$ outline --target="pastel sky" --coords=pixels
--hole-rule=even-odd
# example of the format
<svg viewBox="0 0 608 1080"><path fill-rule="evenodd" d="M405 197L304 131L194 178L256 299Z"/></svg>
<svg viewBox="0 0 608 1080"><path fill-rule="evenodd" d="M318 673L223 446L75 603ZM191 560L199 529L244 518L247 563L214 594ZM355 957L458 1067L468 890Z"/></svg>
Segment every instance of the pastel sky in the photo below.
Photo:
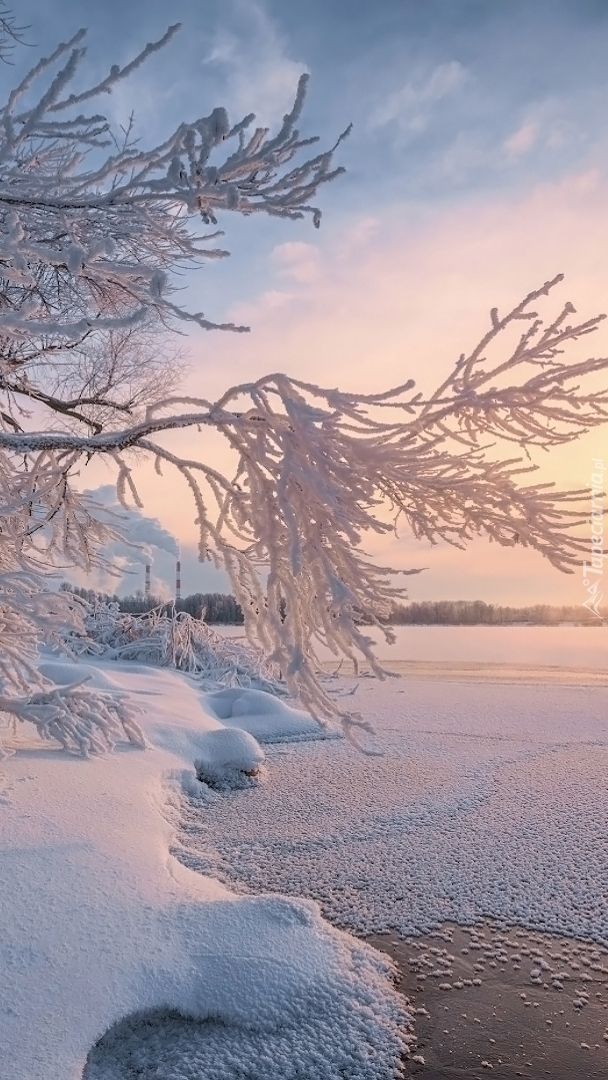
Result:
<svg viewBox="0 0 608 1080"><path fill-rule="evenodd" d="M559 271L567 276L548 313L569 298L585 317L608 309L608 4L603 0L374 0L173 0L104 0L103 5L76 0L22 0L18 18L30 24L28 61L82 25L91 27L89 69L99 74L177 21L184 23L181 34L104 104L116 121L124 122L133 108L143 141L157 139L177 123L225 105L233 119L254 110L262 122L277 123L291 104L299 73L309 71L312 83L301 128L329 145L352 120L354 130L337 155L348 171L320 194L323 226L259 219L222 221L232 257L185 281L188 302L214 319L247 321L251 335L196 334L187 342L192 366L187 389L212 397L233 383L279 369L327 385L368 392L413 379L428 390L486 330L490 307L506 308ZM411 599L478 598L497 603L583 603L582 574L562 576L533 553L475 542L466 553L442 546L429 550L404 534L368 547L386 565L430 568L408 582ZM182 543L185 591L226 587L216 572L195 563L193 511L186 491L170 482L161 485L144 470L141 482L146 514L159 519ZM606 432L599 430L576 445L544 456L543 475L563 486L585 487L594 457L608 457ZM97 465L83 474L83 488L108 484L111 474ZM172 583L172 557L159 551L154 573ZM607 333L601 331L588 346L594 356L608 353ZM128 591L142 584L136 572L127 583ZM15 73L6 68L0 74L5 86Z"/></svg>

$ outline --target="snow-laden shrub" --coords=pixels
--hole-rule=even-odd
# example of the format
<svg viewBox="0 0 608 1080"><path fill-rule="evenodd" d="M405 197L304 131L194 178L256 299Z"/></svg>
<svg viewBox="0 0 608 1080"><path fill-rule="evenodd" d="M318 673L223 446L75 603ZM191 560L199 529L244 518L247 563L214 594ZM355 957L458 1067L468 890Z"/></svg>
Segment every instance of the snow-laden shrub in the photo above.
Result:
<svg viewBox="0 0 608 1080"><path fill-rule="evenodd" d="M58 741L66 751L86 757L112 750L116 742L125 739L141 747L145 747L145 737L135 718L136 710L128 701L126 695L105 692L85 687L86 679L71 685L46 688L22 698L0 696L0 711L10 716L14 730L18 722L29 721L35 725L41 737ZM0 758L7 754L0 741Z"/></svg>
<svg viewBox="0 0 608 1080"><path fill-rule="evenodd" d="M285 687L273 674L260 653L247 644L220 636L207 625L184 612L167 615L158 610L139 616L121 613L116 603L90 605L78 598L75 614L59 634L58 612L53 612L54 642L74 656L92 655L177 669L200 677L209 688L230 687L259 692L269 705L275 697L286 693ZM18 722L28 721L34 724L42 738L57 740L67 751L87 757L112 750L116 742L124 739L141 746L145 745L144 735L136 721L134 709L119 692L87 686L88 678L68 686L56 686L46 677L44 664L39 668L36 659L36 642L25 641L21 655L6 655L5 662L21 672L22 695L4 695L3 664L0 656L0 714L5 713L15 729ZM235 780L258 767L247 759L243 766L235 762L232 766ZM50 602L55 596L59 605L67 598L50 593ZM0 757L6 753L0 740Z"/></svg>
<svg viewBox="0 0 608 1080"><path fill-rule="evenodd" d="M168 616L158 609L142 615L121 613L116 603L98 603L89 607L82 634L69 633L66 642L71 651L79 655L86 654L159 666L166 666L198 676L210 684L260 689L275 695L286 694L285 688L265 662L261 654L245 643L220 636L205 623L182 611Z"/></svg>

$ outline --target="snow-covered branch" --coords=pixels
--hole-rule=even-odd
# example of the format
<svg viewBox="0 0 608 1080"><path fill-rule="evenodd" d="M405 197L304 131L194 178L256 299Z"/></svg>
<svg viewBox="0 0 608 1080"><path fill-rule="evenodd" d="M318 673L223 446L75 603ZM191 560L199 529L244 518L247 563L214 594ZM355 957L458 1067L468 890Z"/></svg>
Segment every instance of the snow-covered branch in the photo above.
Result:
<svg viewBox="0 0 608 1080"><path fill-rule="evenodd" d="M519 544L536 549L560 570L572 571L586 549L586 541L574 528L586 516L579 492L556 492L550 484L527 482L534 465L511 454L501 459L496 440L518 443L522 447L560 445L608 418L608 393L581 391L581 382L608 367L608 359L568 360L560 350L597 329L600 318L565 324L574 309L569 304L546 324L530 306L560 283L558 277L530 295L500 321L493 313L490 331L468 357L462 357L436 392L424 398L410 381L392 391L363 396L325 389L277 373L230 389L215 402L190 398L169 398L149 405L140 424L94 435L55 431L0 433L0 448L23 455L41 454L40 484L48 461L69 461L72 469L81 455L105 454L116 462L120 498L139 500L129 457L133 448L148 453L158 465L174 466L189 484L200 531L200 556L225 566L246 616L246 627L310 708L329 712L330 703L314 676L315 640L349 656L363 655L377 671L370 640L360 625L361 612L385 616L397 595L393 570L375 566L362 551L365 534L389 532L401 518L418 538L464 546L475 536L484 535L504 546ZM225 476L196 453L187 459L176 454L160 438L175 429L211 427L223 433L235 454L235 476ZM512 349L506 333L513 323L527 318L527 329ZM490 359L490 347L499 346L504 337L508 349Z"/></svg>
<svg viewBox="0 0 608 1080"><path fill-rule="evenodd" d="M29 694L24 698L0 696L0 712L20 722L30 722L35 725L41 738L57 740L68 752L84 757L101 754L113 749L115 742L125 739L141 747L145 747L145 735L136 720L133 707L119 693L107 693L89 689L81 682L67 687L56 687ZM5 753L0 742L0 757Z"/></svg>
<svg viewBox="0 0 608 1080"><path fill-rule="evenodd" d="M16 87L0 111L0 335L17 350L33 338L58 339L66 343L81 339L90 329L123 330L154 317L168 322L191 321L207 329L219 326L203 314L184 310L171 301L171 270L228 254L206 242L221 234L199 235L190 222L216 223L219 212L262 213L294 219L308 214L318 226L321 212L311 202L320 186L342 172L331 163L334 147L294 164L294 159L317 139L301 137L297 127L305 96L306 76L301 77L294 104L276 135L263 128L252 128L253 114L232 125L222 107L190 123L182 123L161 143L146 150L129 138L107 155L104 148L114 144L110 124L102 114L69 116L71 108L108 92L175 35L176 25L122 68L115 65L101 82L79 93L68 92L85 56L82 31L37 64ZM247 329L219 323L226 329Z"/></svg>
<svg viewBox="0 0 608 1080"><path fill-rule="evenodd" d="M166 354L160 331L191 321L206 328L216 326L202 314L185 312L173 301L174 272L226 254L211 245L218 234L197 236L195 222L214 223L220 211L320 218L313 201L320 186L337 176L330 150L295 160L313 141L298 132L306 79L277 133L252 128L253 116L231 126L223 108L177 128L162 143L146 151L128 135L118 144L104 116L70 113L92 98L106 93L173 36L174 28L88 90L70 89L83 58L82 31L37 64L0 109L0 605L4 652L0 660L0 695L21 698L32 675L36 643L55 634L63 619L82 625L82 614L45 599L40 576L59 564L92 567L114 531L97 519L96 507L73 490L79 463L100 455L116 465L118 497L139 503L134 461L147 454L158 468L176 469L189 486L200 534L199 555L226 567L246 619L246 630L312 711L328 714L336 709L315 675L315 649L321 641L337 654L363 657L379 672L361 614L382 618L402 592L394 584L394 570L375 566L362 550L367 533L387 533L401 519L418 538L464 546L474 535L534 548L561 570L571 571L587 546L576 526L586 517L579 495L530 481L530 448L558 446L608 420L608 390L596 388L597 376L608 368L607 358L569 359L566 350L595 332L603 316L578 321L569 302L545 322L537 310L561 281L561 275L534 290L504 316L492 310L488 331L430 396L417 392L412 379L389 391L364 395L326 389L277 373L228 389L217 401L174 396L180 359ZM184 663L198 663L206 645L191 627L158 625L144 648L177 650ZM223 474L197 444L198 432L211 427L222 434L234 454L234 473ZM70 748L87 735L87 704L75 694L65 707L75 716ZM188 459L172 449L171 432L187 428L192 434ZM52 704L37 698L32 719Z"/></svg>

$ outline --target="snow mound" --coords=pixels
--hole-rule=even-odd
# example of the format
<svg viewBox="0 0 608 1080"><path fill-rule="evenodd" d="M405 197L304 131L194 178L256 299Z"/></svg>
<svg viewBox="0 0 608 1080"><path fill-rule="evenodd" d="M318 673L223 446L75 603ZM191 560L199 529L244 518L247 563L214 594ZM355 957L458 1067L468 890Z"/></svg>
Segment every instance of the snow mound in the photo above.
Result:
<svg viewBox="0 0 608 1080"><path fill-rule="evenodd" d="M217 952L205 958L201 971L204 1000L179 1010L166 1008L133 1014L112 1026L90 1051L82 1080L149 1080L161 1076L177 1080L232 1080L237 1076L281 1080L305 1076L307 1080L380 1080L399 1075L399 1060L413 1040L410 1019L398 994L388 990L387 981L393 970L387 959L365 945L327 927L314 904L289 902L279 897L245 898L229 905L217 904L210 911L209 941L219 931Z"/></svg>
<svg viewBox="0 0 608 1080"><path fill-rule="evenodd" d="M197 778L211 787L220 788L243 786L248 778L256 777L264 760L264 752L254 737L247 732L236 728L225 727L203 733L199 741L199 753L194 762Z"/></svg>
<svg viewBox="0 0 608 1080"><path fill-rule="evenodd" d="M243 729L261 742L266 743L322 736L324 732L317 722L309 715L288 705L269 693L254 689L227 688L204 695L204 706L220 721L230 720L231 727Z"/></svg>
<svg viewBox="0 0 608 1080"><path fill-rule="evenodd" d="M152 723L148 729L152 746L168 751L187 765L190 769L172 772L174 779L178 780L182 789L195 797L201 793L196 788L197 780L219 790L250 786L258 775L265 756L262 749L254 737L241 729L225 726L212 716L206 716L203 724L189 725L182 722Z"/></svg>
<svg viewBox="0 0 608 1080"><path fill-rule="evenodd" d="M204 913L204 947L192 940L190 969L195 978L184 979L178 993L174 984L170 1007L141 1011L114 1024L89 1052L82 1080L130 1080L163 1076L178 1080L230 1080L237 1076L257 1076L270 1080L304 1077L308 1080L381 1080L397 1075L399 1057L408 1052L412 1024L400 997L386 983L393 970L389 961L369 947L327 926L314 903L267 895L211 904Z"/></svg>
<svg viewBox="0 0 608 1080"><path fill-rule="evenodd" d="M364 970L357 977L359 997L342 1000L327 986L322 988L313 1010L296 1025L280 1024L267 1031L219 1021L214 1018L198 1021L168 1010L137 1014L122 1021L107 1032L91 1051L82 1080L151 1080L160 1076L181 1080L232 1080L236 1077L253 1077L268 1080L379 1080L398 1076L397 1054L407 1056L409 1037L406 1031L400 1040L395 1039L396 1030L388 1017L379 1015L374 1002L374 989L363 985ZM408 1027L408 1017L401 1016L403 1027ZM385 1040L373 1045L379 1034ZM371 972L373 981L378 979L378 972Z"/></svg>

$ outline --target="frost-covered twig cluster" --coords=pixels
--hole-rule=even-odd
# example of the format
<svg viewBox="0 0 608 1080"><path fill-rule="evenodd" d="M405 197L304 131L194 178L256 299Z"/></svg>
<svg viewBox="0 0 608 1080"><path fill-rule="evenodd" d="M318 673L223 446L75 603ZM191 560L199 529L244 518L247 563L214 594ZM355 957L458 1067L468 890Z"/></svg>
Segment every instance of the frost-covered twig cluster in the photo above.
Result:
<svg viewBox="0 0 608 1080"><path fill-rule="evenodd" d="M560 445L608 419L608 390L594 390L593 378L608 367L607 358L568 360L563 350L596 330L602 316L577 322L570 303L544 323L535 308L562 279L550 280L502 317L493 309L488 332L470 354L461 356L446 380L428 397L416 391L411 380L385 393L362 395L329 390L278 373L230 389L216 401L174 396L174 361L164 362L155 335L170 325L217 328L217 324L174 303L174 272L225 254L195 232L195 219L214 224L220 211L320 218L312 201L320 185L338 175L329 150L296 164L293 158L315 140L301 137L296 126L303 103L305 79L277 135L252 127L252 116L232 126L222 108L177 130L159 145L146 151L127 133L120 143L104 116L79 111L84 104L105 93L172 38L174 27L164 38L84 92L69 89L83 57L82 33L37 64L0 109L0 565L0 607L13 653L21 636L33 646L41 626L31 585L16 600L17 574L41 572L52 563L92 565L111 529L95 520L95 507L73 492L78 464L99 454L116 466L119 497L139 503L133 466L144 455L179 472L189 485L200 531L200 556L225 566L245 615L247 634L283 672L289 686L317 714L336 711L315 675L315 643L320 640L338 655L363 655L378 672L370 640L360 627L361 612L383 617L398 595L391 569L374 566L362 549L367 532L386 533L400 517L418 538L464 545L477 534L502 544L532 546L561 570L572 571L585 548L574 527L586 516L578 494L523 480L534 468L519 452ZM224 475L196 449L197 429L221 431L235 455L234 475ZM170 450L170 432L181 427L192 431L192 456L187 459ZM7 692L19 691L17 668L6 664L0 672Z"/></svg>
<svg viewBox="0 0 608 1080"><path fill-rule="evenodd" d="M214 557L226 564L249 630L310 708L330 708L314 673L314 637L338 652L364 655L376 670L370 640L357 622L362 612L384 616L398 592L389 569L377 567L360 552L365 532L388 532L395 521L377 516L383 502L421 538L464 546L473 536L484 534L503 546L518 544L535 548L561 570L570 570L578 563L586 541L573 529L585 515L579 492L555 492L551 484L520 482L536 466L517 457L498 458L496 440L546 448L566 442L608 418L607 391L580 393L579 382L608 367L606 358L569 362L562 355L563 346L594 331L602 317L575 323L565 322L574 311L569 303L546 327L532 306L560 282L561 276L532 293L500 320L493 311L490 331L472 353L459 359L450 377L428 398L416 393L412 382L383 394L363 396L327 390L276 374L231 389L216 402L174 398L150 407L138 427L101 436L66 439L71 450L97 449L117 455L120 491L125 495L133 481L125 449L132 443L154 455L158 470L166 462L179 470L190 485L198 514L201 557ZM198 459L185 460L171 453L156 438L161 431L184 426L213 426L224 434L238 457L232 480ZM527 326L508 353L494 357L491 350L524 319Z"/></svg>
<svg viewBox="0 0 608 1080"><path fill-rule="evenodd" d="M32 571L34 561L30 555L20 558L18 546L12 561L7 559L10 538L20 534L8 530L17 528L10 515L0 516L2 539L0 554L4 559L3 571L0 576L0 713L15 727L18 722L32 722L43 738L56 740L67 750L85 757L110 750L116 741L125 738L141 746L145 741L132 709L120 694L100 692L83 684L61 687L52 686L39 672L36 661L40 641L64 649L66 637L78 640L86 631L86 605L71 593L46 591L42 588L39 576ZM5 754L0 739L0 759Z"/></svg>
<svg viewBox="0 0 608 1080"><path fill-rule="evenodd" d="M270 669L259 649L247 648L239 641L217 634L204 621L195 619L185 612L167 614L158 609L142 615L121 613L116 603L89 605L82 632L67 634L66 641L71 652L78 655L91 654L117 660L126 660L158 666L168 666L197 676L211 686L239 686L264 690L279 695L285 693L284 687Z"/></svg>
<svg viewBox="0 0 608 1080"><path fill-rule="evenodd" d="M137 722L134 707L127 702L127 696L116 692L106 693L85 687L86 680L67 687L55 687L29 694L23 698L0 696L0 712L10 717L14 725L17 721L34 723L41 737L57 741L69 752L85 757L104 753L112 749L117 741L126 739L137 746L145 747L145 735ZM5 754L0 741L0 758Z"/></svg>
<svg viewBox="0 0 608 1080"><path fill-rule="evenodd" d="M203 314L188 312L171 301L172 289L167 273L181 266L224 256L228 253L207 243L222 234L197 235L189 225L192 215L211 225L222 210L297 218L309 213L318 225L321 212L309 203L320 185L336 176L329 150L292 167L294 156L317 140L301 138L296 127L304 99L306 76L301 79L294 104L276 135L252 126L253 114L231 126L222 107L191 123L182 123L160 144L145 151L128 132L120 145L105 116L77 111L81 105L112 89L173 37L179 26L174 26L124 67L113 66L106 79L80 93L69 91L85 56L83 30L42 59L11 93L0 113L0 256L3 267L0 313L0 333L7 339L2 364L20 392L20 376L32 359L67 345L79 345L92 333L149 324L150 318L189 320L205 328L215 327Z"/></svg>
<svg viewBox="0 0 608 1080"><path fill-rule="evenodd" d="M71 482L84 455L61 441L75 431L98 435L144 418L146 408L173 391L183 365L159 333L171 323L215 327L203 314L182 309L174 301L171 272L227 255L213 243L220 233L202 234L190 226L193 216L208 226L222 209L294 218L309 214L318 226L320 213L310 202L319 185L336 175L329 150L295 163L293 158L317 140L301 137L296 126L304 99L305 77L278 133L254 127L252 114L231 127L223 108L178 128L157 146L144 150L132 131L115 133L105 117L88 109L88 103L111 90L175 35L176 25L123 67L112 66L107 77L83 90L73 90L85 54L83 30L39 61L12 91L0 111L0 432L27 441L0 448L0 619L4 643L0 659L0 694L16 697L31 689L46 692L33 664L39 640L54 640L68 627L82 631L82 612L72 598L44 593L42 577L49 569L77 565L89 571L114 531L96 519L94 506L76 492ZM56 445L38 449L27 443L28 436L51 431L60 438ZM184 647L185 623L174 624L177 652ZM7 12L6 34L18 42L17 26Z"/></svg>

